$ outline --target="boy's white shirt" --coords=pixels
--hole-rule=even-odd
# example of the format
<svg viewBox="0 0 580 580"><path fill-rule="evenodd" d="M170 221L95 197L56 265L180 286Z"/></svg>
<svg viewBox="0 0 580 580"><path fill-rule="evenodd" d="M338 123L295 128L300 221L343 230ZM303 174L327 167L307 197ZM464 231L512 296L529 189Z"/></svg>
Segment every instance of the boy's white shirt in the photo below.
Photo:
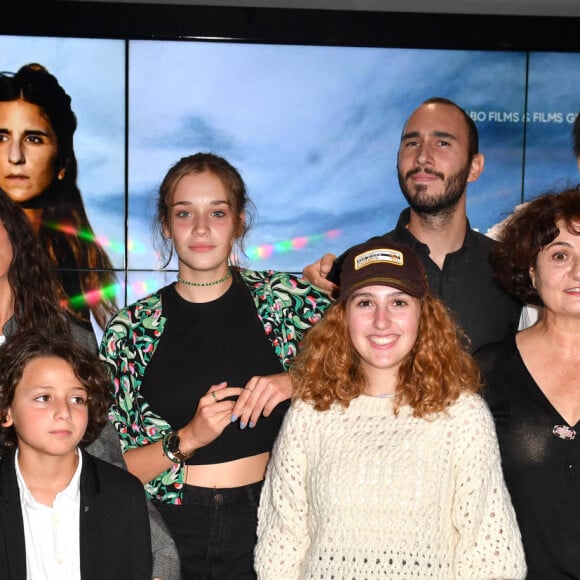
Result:
<svg viewBox="0 0 580 580"><path fill-rule="evenodd" d="M82 468L82 455L77 448L78 462L76 470L67 487L56 495L53 506L49 507L36 501L30 492L19 469L18 450L16 451L15 466L19 489L24 528L26 557L27 580L81 580L80 565L80 536L79 532L80 500L80 476Z"/></svg>

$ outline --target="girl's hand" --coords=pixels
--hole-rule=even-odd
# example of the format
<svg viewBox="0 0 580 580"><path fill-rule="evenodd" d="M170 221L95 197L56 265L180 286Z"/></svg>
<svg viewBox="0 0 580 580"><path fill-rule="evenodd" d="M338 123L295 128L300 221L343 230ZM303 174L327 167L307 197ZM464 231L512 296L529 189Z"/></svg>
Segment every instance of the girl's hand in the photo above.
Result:
<svg viewBox="0 0 580 580"><path fill-rule="evenodd" d="M200 400L194 416L179 432L180 442L180 450L185 454L207 445L216 439L230 422L230 418L236 402L229 397L237 397L244 391L240 387L227 387L226 381L216 385L212 385L208 391Z"/></svg>
<svg viewBox="0 0 580 580"><path fill-rule="evenodd" d="M245 387L235 403L230 418L231 422L240 421L240 426L243 430L247 426L252 429L255 426L261 415L267 417L279 403L290 398L292 394L292 384L288 373L281 373L273 375L252 377Z"/></svg>

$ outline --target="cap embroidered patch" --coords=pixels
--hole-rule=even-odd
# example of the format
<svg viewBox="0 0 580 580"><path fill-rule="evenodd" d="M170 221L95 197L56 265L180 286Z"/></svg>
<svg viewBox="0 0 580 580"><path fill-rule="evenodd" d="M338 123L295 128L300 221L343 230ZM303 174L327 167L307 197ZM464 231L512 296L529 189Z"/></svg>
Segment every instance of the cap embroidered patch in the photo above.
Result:
<svg viewBox="0 0 580 580"><path fill-rule="evenodd" d="M404 266L404 257L403 253L392 249L374 249L365 252L355 257L354 262L354 266L355 270L359 270L372 264L386 263L391 265Z"/></svg>

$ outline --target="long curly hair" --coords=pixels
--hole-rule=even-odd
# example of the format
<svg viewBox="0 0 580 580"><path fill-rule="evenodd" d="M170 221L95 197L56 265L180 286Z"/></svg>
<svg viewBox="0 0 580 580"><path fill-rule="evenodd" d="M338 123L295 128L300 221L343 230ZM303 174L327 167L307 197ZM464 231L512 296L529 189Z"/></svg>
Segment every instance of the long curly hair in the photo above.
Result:
<svg viewBox="0 0 580 580"><path fill-rule="evenodd" d="M61 286L53 275L49 259L26 216L20 207L8 197L6 193L0 189L0 220L7 233L13 256L7 276L12 295L15 319L19 329L26 330L45 328L56 334L69 334L69 324L65 317L63 303L66 304L64 293Z"/></svg>
<svg viewBox="0 0 580 580"><path fill-rule="evenodd" d="M42 209L42 221L40 226L39 237L64 288L70 293L68 279L78 279L72 285L82 292L82 296L69 296L72 308L87 318L89 308L100 327L104 328L108 319L117 309L114 297L117 286L117 282L110 259L97 239L87 216L81 194L76 182L78 169L73 146L73 138L77 123L76 117L71 108L71 98L60 85L55 77L41 65L33 63L22 66L15 75L0 74L0 102L23 100L39 107L46 116L56 134L58 146L57 171L62 170L61 179L56 178L48 189L38 198L25 203ZM58 269L74 269L74 275Z"/></svg>
<svg viewBox="0 0 580 580"><path fill-rule="evenodd" d="M424 418L431 414L445 411L462 393L473 393L479 390L481 382L478 367L464 345L465 338L451 317L445 305L430 293L422 299L417 341L399 368L399 381L396 391L394 410L396 414L401 405L409 405L413 410L413 416ZM332 305L321 320L309 330L290 370L296 398L312 403L315 409L323 412L335 403L347 408L351 400L364 393L366 382L360 358L350 338L347 322L346 301L340 300Z"/></svg>
<svg viewBox="0 0 580 580"><path fill-rule="evenodd" d="M53 357L66 361L70 366L74 374L87 391L88 421L87 428L80 444L85 445L92 443L101 432L107 421L107 412L111 402L110 381L105 365L97 356L78 345L68 336L56 335L42 328L34 330L21 330L9 337L0 350L0 422L4 422L26 367L34 358ZM17 434L13 425L9 427L0 427L0 456L17 446Z"/></svg>
<svg viewBox="0 0 580 580"><path fill-rule="evenodd" d="M530 268L535 266L538 253L561 233L556 223L562 221L569 232L575 235L580 235L580 186L577 185L558 192L548 192L525 204L507 219L499 237L498 243L489 256L497 277L506 290L524 302L542 306L543 302L534 287L530 275Z"/></svg>

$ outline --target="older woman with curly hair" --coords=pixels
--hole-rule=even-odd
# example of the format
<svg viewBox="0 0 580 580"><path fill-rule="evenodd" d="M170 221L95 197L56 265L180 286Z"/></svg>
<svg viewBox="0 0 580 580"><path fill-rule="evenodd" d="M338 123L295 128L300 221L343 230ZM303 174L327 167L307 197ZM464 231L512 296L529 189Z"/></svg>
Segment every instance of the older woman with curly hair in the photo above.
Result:
<svg viewBox="0 0 580 580"><path fill-rule="evenodd" d="M499 278L507 290L528 303L543 306L541 318L536 324L501 342L484 347L477 352L487 387L484 393L494 417L501 451L504 474L516 511L526 553L529 579L553 580L578 578L580 574L580 433L580 265L580 189L573 189L541 195L516 211L506 224L500 239L500 243L492 257Z"/></svg>
<svg viewBox="0 0 580 580"><path fill-rule="evenodd" d="M478 392L479 373L444 305L429 292L422 264L409 247L376 239L349 250L341 271L340 298L308 333L290 372L297 392L274 449L260 503L256 566L259 578L280 580L306 578L524 578L525 564L519 531L503 478L492 417Z"/></svg>

